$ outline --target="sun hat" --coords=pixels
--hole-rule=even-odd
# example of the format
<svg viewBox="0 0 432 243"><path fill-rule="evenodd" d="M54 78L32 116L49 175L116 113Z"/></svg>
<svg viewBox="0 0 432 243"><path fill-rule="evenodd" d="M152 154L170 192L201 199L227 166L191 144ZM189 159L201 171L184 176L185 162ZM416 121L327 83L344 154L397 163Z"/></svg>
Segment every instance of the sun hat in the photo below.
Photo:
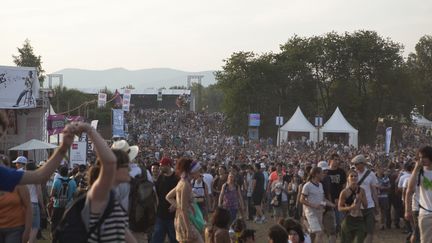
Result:
<svg viewBox="0 0 432 243"><path fill-rule="evenodd" d="M131 162L135 159L138 154L139 150L138 146L129 146L128 142L124 140L120 140L115 142L114 142L111 148L121 150L127 153Z"/></svg>

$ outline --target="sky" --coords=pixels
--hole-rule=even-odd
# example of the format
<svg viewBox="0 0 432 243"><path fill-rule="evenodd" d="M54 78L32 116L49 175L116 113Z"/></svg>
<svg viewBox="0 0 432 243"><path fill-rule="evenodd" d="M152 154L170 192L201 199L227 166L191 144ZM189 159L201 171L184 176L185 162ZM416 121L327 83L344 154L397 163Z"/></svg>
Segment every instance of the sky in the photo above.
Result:
<svg viewBox="0 0 432 243"><path fill-rule="evenodd" d="M224 62L234 51L252 51L256 53L279 52L279 46L295 35L307 37L324 34L333 31L341 33L359 30L375 30L382 36L404 45L405 49L404 55L414 52L415 45L421 37L427 34L432 36L432 1L420 0L270 0L169 0L40 0L36 1L10 0L3 0L0 15L1 36L0 47L0 65L14 66L12 56L17 54L17 47L21 47L26 39L30 40L36 54L42 56L43 67L48 74L66 68L76 68L98 70L122 67L130 70L167 67L191 72L207 70L220 70Z"/></svg>

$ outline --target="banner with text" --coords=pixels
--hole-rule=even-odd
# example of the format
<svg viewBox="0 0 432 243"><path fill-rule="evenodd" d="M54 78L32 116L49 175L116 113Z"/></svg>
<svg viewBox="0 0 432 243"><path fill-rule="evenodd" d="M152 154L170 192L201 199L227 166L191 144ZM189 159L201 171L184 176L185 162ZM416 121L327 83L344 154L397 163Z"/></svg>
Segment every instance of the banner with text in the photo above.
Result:
<svg viewBox="0 0 432 243"><path fill-rule="evenodd" d="M388 127L387 129L386 127L386 134L385 145L385 149L386 155L389 155L391 142L392 131L392 127Z"/></svg>
<svg viewBox="0 0 432 243"><path fill-rule="evenodd" d="M75 164L86 164L87 156L87 142L85 141L76 141L71 145L70 154L70 164L71 166Z"/></svg>
<svg viewBox="0 0 432 243"><path fill-rule="evenodd" d="M49 115L47 119L47 128L49 136L61 133L65 126L65 116L63 115Z"/></svg>
<svg viewBox="0 0 432 243"><path fill-rule="evenodd" d="M104 108L106 106L107 94L105 93L99 93L98 96L98 108Z"/></svg>
<svg viewBox="0 0 432 243"><path fill-rule="evenodd" d="M122 109L112 109L112 122L113 120L112 129L112 133L113 137L124 137L124 113Z"/></svg>
<svg viewBox="0 0 432 243"><path fill-rule="evenodd" d="M130 89L124 89L122 105L122 110L128 112L130 110L130 106L131 94L132 90Z"/></svg>

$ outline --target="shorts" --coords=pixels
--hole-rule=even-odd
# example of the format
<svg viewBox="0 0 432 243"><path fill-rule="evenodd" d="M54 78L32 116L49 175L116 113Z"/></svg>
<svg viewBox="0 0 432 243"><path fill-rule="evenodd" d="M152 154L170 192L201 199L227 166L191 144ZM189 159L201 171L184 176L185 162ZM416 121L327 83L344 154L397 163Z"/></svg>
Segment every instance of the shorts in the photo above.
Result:
<svg viewBox="0 0 432 243"><path fill-rule="evenodd" d="M309 227L309 233L315 233L323 231L323 227L322 223L323 219L323 215L322 211L313 211L315 212L310 212L306 213L306 219L308 223Z"/></svg>
<svg viewBox="0 0 432 243"><path fill-rule="evenodd" d="M254 206L258 206L261 205L261 204L263 200L264 192L255 192L252 194L252 198Z"/></svg>
<svg viewBox="0 0 432 243"><path fill-rule="evenodd" d="M40 208L38 203L32 203L32 228L35 229L40 229L40 224L41 220L40 213Z"/></svg>
<svg viewBox="0 0 432 243"><path fill-rule="evenodd" d="M364 209L362 211L365 224L366 228L366 233L369 234L373 234L373 233L375 230L375 217L374 212L375 208L373 206L372 208Z"/></svg>
<svg viewBox="0 0 432 243"><path fill-rule="evenodd" d="M323 229L324 233L328 235L332 235L336 234L336 224L335 211L332 209L328 209L330 210L326 210L323 215Z"/></svg>
<svg viewBox="0 0 432 243"><path fill-rule="evenodd" d="M273 206L274 216L277 217L281 217L286 218L288 210L288 201L284 202L281 202L280 206L277 207Z"/></svg>

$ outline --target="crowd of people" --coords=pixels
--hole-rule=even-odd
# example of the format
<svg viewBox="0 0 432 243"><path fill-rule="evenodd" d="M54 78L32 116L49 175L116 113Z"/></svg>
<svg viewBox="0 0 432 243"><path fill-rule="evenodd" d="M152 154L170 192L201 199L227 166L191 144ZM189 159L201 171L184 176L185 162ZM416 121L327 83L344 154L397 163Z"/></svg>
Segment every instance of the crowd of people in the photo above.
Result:
<svg viewBox="0 0 432 243"><path fill-rule="evenodd" d="M72 123L65 128L65 138L59 149L38 169L24 157L15 158L12 162L17 170L6 169L10 162L6 156L2 156L0 198L0 242L36 242L44 218L49 219L52 239L56 242L72 242L69 230L72 210L81 200L80 214L86 230L87 242L164 242L166 237L171 242L255 242L255 228L266 223L274 224L268 228L268 242L336 242L337 238L342 242L373 242L377 231L393 228L403 228L409 242L432 242L432 233L428 229L432 206L431 179L432 147L421 147L431 141L427 130L408 125L402 127L402 140L386 155L381 145L362 145L357 148L343 144L315 143L305 140L285 142L276 147L271 138L254 141L242 136L228 135L223 113L198 113L181 110L133 110L126 115L127 137L107 144L95 129L85 123ZM74 135L78 135L87 132L95 151L95 159L86 165L60 165ZM30 184L26 186L14 186L17 184ZM11 213L18 209L20 213Z"/></svg>

